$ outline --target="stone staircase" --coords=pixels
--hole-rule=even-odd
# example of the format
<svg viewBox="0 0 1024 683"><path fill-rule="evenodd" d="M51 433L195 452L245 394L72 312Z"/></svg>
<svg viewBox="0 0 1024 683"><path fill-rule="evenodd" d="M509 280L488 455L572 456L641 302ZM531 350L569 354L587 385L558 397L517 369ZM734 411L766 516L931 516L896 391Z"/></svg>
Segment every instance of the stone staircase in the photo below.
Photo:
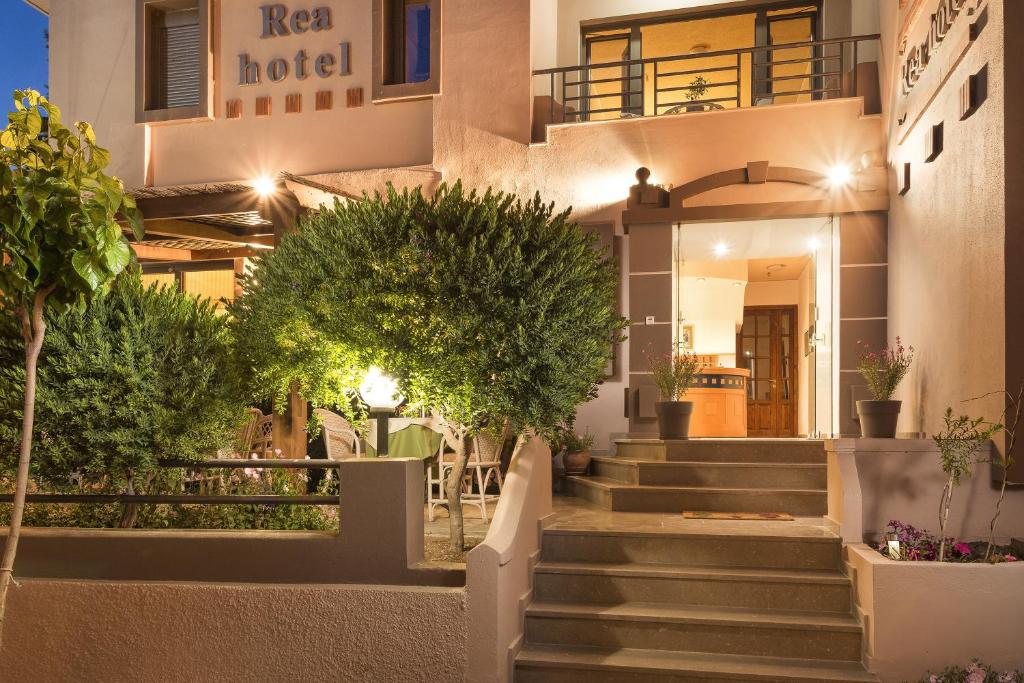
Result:
<svg viewBox="0 0 1024 683"><path fill-rule="evenodd" d="M852 612L852 585L842 571L840 539L818 518L777 521L693 520L677 513L694 501L725 506L757 492L775 491L745 510L771 500L773 512L799 512L811 508L804 492L824 495L824 455L820 443L782 448L755 443L690 442L686 447L649 441L620 443L619 457L599 459L596 487L574 478L573 489L588 494L585 501L570 500L542 536L541 559L534 571L533 601L526 610L524 646L516 658L516 682L591 683L719 683L726 681L863 683L878 680L862 668L862 627ZM623 507L661 512L614 512ZM710 491L703 499L693 491Z"/></svg>
<svg viewBox="0 0 1024 683"><path fill-rule="evenodd" d="M617 442L617 456L593 458L591 476L569 477L567 481L570 494L614 511L661 512L701 511L716 512L786 512L798 516L822 516L827 509L825 452L822 441L765 439L761 440L709 439L682 441L661 441L649 439L628 439Z"/></svg>

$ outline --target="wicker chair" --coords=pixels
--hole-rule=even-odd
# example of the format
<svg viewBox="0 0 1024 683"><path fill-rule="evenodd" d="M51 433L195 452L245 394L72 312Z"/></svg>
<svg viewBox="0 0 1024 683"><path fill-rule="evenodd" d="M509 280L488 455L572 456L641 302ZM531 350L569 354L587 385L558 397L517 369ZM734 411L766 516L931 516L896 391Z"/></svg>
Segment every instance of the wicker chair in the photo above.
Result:
<svg viewBox="0 0 1024 683"><path fill-rule="evenodd" d="M362 457L359 437L352 425L342 417L331 411L323 409L314 409L313 414L321 422L325 440L327 458L331 460L338 460L351 457Z"/></svg>
<svg viewBox="0 0 1024 683"><path fill-rule="evenodd" d="M503 478L500 468L500 458L497 452L497 444L487 434L479 434L473 438L467 460L466 470L462 482L462 505L477 505L481 512L481 520L488 523L487 502L498 499L503 486ZM444 453L445 442L442 440L436 466L427 466L427 493L428 521L434 521L434 507L447 505L447 498L445 490L446 482L454 465L454 453ZM492 478L497 482L499 495L487 494L486 490Z"/></svg>

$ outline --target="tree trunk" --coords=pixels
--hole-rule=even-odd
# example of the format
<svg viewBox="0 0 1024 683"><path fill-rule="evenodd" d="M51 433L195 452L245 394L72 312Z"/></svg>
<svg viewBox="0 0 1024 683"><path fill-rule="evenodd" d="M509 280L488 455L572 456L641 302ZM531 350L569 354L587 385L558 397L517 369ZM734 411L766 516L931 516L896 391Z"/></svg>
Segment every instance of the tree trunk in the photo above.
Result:
<svg viewBox="0 0 1024 683"><path fill-rule="evenodd" d="M943 490L940 507L939 531L940 539L940 547L938 559L939 562L944 561L946 545L946 539L945 530L948 520L953 492L954 483L952 477L950 477Z"/></svg>
<svg viewBox="0 0 1024 683"><path fill-rule="evenodd" d="M461 501L462 489L462 481L466 470L467 460L466 435L465 430L460 430L456 436L455 460L446 480L446 492L450 524L450 546L453 551L461 553L464 549L464 519Z"/></svg>
<svg viewBox="0 0 1024 683"><path fill-rule="evenodd" d="M139 510L139 505L135 503L127 503L123 505L122 516L119 523L119 528L125 528L129 529L134 527L137 521ZM126 495L131 496L135 496L135 491L133 481L133 477L130 473L127 478L126 489Z"/></svg>
<svg viewBox="0 0 1024 683"><path fill-rule="evenodd" d="M37 365L43 342L46 326L43 316L45 301L53 287L48 287L36 293L30 319L28 311L21 311L23 337L25 342L25 383L21 440L14 501L9 530L0 564L0 644L2 641L7 594L13 579L13 571L24 511L29 480L37 375Z"/></svg>
<svg viewBox="0 0 1024 683"><path fill-rule="evenodd" d="M990 523L990 530L984 558L986 562L990 561L995 545L995 533L997 522L1001 513L1001 506L1004 500L1008 482L1009 470L1015 461L1013 455L1016 443L1017 430L1020 424L1024 407L1024 386L1023 384L1015 397L1007 392L1013 412L1013 418L1008 420L1005 428L1006 438L1004 449L1000 494L995 509L994 515Z"/></svg>

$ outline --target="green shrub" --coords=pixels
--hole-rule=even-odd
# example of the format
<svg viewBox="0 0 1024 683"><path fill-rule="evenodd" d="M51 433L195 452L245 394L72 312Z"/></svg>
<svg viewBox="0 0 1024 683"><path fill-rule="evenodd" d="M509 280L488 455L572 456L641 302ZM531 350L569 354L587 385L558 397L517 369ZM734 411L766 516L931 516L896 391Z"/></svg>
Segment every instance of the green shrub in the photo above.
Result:
<svg viewBox="0 0 1024 683"><path fill-rule="evenodd" d="M48 318L48 331L39 366L40 385L36 403L32 476L37 485L48 490L66 489L73 475L109 491L129 489L138 492L150 489L157 476L156 463L163 459L199 460L215 454L219 448L229 446L246 416L232 354L232 342L226 319L216 313L214 304L165 288L143 286L137 269L121 275L110 292L98 297L81 312L73 310ZM11 475L20 434L24 373L20 365L24 344L13 318L4 316L0 326L0 475Z"/></svg>

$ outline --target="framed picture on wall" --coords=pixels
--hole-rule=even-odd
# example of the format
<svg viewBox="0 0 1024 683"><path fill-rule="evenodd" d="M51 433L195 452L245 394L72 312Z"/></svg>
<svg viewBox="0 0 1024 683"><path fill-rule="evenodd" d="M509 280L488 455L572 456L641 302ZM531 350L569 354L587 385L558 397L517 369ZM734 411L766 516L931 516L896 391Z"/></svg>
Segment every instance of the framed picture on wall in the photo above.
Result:
<svg viewBox="0 0 1024 683"><path fill-rule="evenodd" d="M682 336L680 340L680 348L684 351L693 352L694 348L694 327L691 323L690 325L684 325L682 329Z"/></svg>

